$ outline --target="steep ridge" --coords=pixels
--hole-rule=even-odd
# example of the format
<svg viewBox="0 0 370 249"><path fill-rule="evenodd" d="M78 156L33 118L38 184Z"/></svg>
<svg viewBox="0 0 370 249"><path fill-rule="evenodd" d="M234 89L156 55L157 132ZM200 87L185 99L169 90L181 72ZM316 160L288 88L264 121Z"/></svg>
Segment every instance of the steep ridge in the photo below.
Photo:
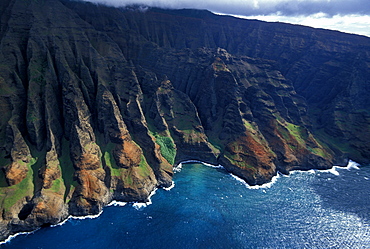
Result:
<svg viewBox="0 0 370 249"><path fill-rule="evenodd" d="M146 56L152 49L154 44L165 49L196 49L202 47L226 49L230 54L248 56L254 58L262 58L274 61L277 68L287 80L292 82L297 93L306 99L309 108L310 122L315 128L314 134L331 146L333 150L351 154L352 158L360 162L368 162L368 151L363 144L370 134L362 132L367 130L368 110L369 99L367 98L369 78L369 38L361 36L347 34L339 32L281 23L270 23L254 20L242 20L234 17L218 16L204 10L175 10L151 9L143 13L142 8L120 9L107 8L99 10L98 19L95 8L89 9L77 3L69 2L67 5L98 30L103 31L118 43L126 57L135 61L143 55L145 61L149 61ZM347 128L342 128L343 123L335 114L339 112L352 113L346 123ZM362 126L358 131L350 135L342 130L355 130L357 126ZM106 23L113 24L113 28Z"/></svg>
<svg viewBox="0 0 370 249"><path fill-rule="evenodd" d="M185 160L193 159L221 165L253 185L267 182L279 171L285 173L295 169L328 169L334 164L345 165L349 157L361 163L369 163L369 101L367 97L370 71L370 38L286 24L260 22L215 15L207 11L147 9L133 7L121 9L95 5L83 2L60 0L37 1L5 0L0 4L1 21L0 92L0 209L0 240L20 231L30 231L44 225L57 224L71 215L97 214L112 200L131 202L146 201L151 191L158 187L167 187L172 184L173 166Z"/></svg>

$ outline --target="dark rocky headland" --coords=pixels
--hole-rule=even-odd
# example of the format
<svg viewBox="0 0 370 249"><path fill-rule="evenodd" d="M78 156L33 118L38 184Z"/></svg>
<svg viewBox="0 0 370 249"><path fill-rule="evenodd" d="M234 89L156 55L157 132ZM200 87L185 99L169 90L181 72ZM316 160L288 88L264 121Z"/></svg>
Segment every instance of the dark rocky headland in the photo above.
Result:
<svg viewBox="0 0 370 249"><path fill-rule="evenodd" d="M145 201L153 188L170 186L172 182L173 166L182 161L192 159L220 165L252 185L266 183L279 171L287 174L290 170L326 169L334 165L346 165L349 158L364 165L370 158L370 38L332 31L279 23L269 23L215 15L207 11L147 9L133 7L120 9L67 0L1 0L0 57L0 241L12 234L62 222L70 215L80 216L99 213L103 207L113 200L126 201Z"/></svg>

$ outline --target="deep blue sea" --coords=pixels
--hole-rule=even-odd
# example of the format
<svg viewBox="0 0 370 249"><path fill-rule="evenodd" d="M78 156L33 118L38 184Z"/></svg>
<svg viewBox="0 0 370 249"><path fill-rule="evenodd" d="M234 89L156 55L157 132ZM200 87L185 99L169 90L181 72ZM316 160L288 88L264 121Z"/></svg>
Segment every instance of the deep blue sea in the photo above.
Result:
<svg viewBox="0 0 370 249"><path fill-rule="evenodd" d="M174 176L174 188L168 191L159 188L151 198L152 204L145 206L128 204L124 206L107 206L98 218L81 220L77 219L70 219L61 226L40 229L32 234L18 236L7 243L0 246L2 248L87 248L91 249L96 248L370 248L370 166L339 168L327 171L292 172L289 177L281 175L274 179L274 183L260 188L251 189L221 168L213 168L198 164L184 164L181 171Z"/></svg>

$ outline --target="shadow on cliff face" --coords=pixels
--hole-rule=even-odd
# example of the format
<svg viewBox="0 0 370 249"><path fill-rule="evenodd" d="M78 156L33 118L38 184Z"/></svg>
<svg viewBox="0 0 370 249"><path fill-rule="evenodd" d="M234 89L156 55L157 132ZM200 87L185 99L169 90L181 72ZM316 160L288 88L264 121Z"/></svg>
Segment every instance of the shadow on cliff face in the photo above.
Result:
<svg viewBox="0 0 370 249"><path fill-rule="evenodd" d="M368 223L370 223L370 165L364 166L359 169L351 169L347 171L346 169L338 169L339 175L332 175L328 176L329 173L318 173L318 180L313 186L316 193L320 195L322 202L324 208L334 209L339 211L352 213L357 215Z"/></svg>

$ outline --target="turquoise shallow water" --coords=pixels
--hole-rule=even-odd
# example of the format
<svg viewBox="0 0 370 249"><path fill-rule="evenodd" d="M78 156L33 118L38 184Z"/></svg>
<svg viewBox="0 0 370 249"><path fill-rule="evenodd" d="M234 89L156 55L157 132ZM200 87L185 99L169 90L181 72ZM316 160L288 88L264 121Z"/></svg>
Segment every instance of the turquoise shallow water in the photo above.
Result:
<svg viewBox="0 0 370 249"><path fill-rule="evenodd" d="M280 175L270 187L251 189L233 177L222 169L217 169L198 164L185 164L180 173L176 173L174 179L175 187L168 191L160 189L152 197L152 204L141 208L128 204L122 207L114 206L106 207L98 218L81 220L71 219L61 226L41 229L32 234L18 236L0 248L370 248L370 167L352 168L345 169L339 168L330 172L311 171L307 172L293 172L289 177Z"/></svg>

